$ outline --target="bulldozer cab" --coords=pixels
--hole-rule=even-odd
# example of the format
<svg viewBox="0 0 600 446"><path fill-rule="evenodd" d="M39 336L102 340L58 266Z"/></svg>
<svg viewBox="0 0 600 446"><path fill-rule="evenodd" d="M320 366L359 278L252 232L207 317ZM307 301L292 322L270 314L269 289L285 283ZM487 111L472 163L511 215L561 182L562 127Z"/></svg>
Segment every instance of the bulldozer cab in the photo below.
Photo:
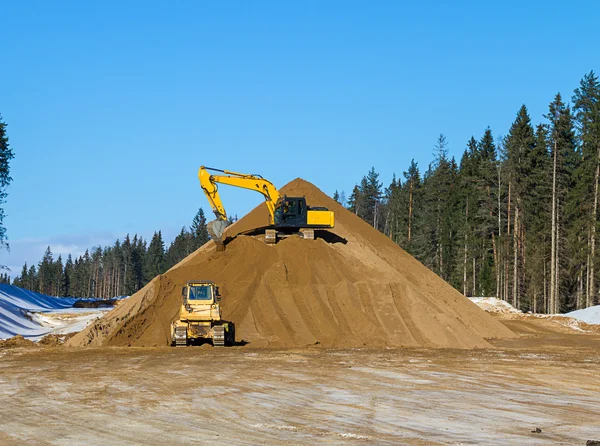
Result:
<svg viewBox="0 0 600 446"><path fill-rule="evenodd" d="M207 305L212 304L221 299L220 298L218 287L215 286L213 282L197 282L193 281L188 283L182 290L182 295L184 302L190 305Z"/></svg>

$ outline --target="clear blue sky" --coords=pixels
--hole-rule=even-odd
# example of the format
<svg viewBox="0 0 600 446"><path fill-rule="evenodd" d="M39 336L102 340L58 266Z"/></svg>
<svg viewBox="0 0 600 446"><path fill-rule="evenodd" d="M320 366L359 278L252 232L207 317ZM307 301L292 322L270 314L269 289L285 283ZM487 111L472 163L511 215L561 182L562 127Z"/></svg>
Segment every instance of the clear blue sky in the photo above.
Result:
<svg viewBox="0 0 600 446"><path fill-rule="evenodd" d="M568 100L585 72L600 71L600 8L597 1L565 2L540 1L522 2L356 2L348 0L280 2L113 1L2 2L0 13L0 107L15 154L5 220L12 251L0 253L0 262L19 272L22 261L37 262L49 243L55 252L80 254L82 249L136 232L148 235L161 228L169 238L191 220L200 205L212 216L196 179L200 164L263 175L279 186L296 177L308 179L330 195L336 188L348 192L373 165L385 184L404 171L413 157L424 171L430 161L436 137L444 132L450 144L450 154L459 158L471 134L478 138L489 125L496 136L505 135L521 104L527 104L534 122L540 121L554 95L560 91ZM227 211L241 216L262 200L257 193L222 188Z"/></svg>

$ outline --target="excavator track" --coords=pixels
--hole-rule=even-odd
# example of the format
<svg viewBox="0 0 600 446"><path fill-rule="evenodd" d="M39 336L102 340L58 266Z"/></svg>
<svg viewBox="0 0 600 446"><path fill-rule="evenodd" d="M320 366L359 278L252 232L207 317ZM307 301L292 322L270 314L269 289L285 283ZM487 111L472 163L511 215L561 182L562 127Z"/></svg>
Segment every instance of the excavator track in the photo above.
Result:
<svg viewBox="0 0 600 446"><path fill-rule="evenodd" d="M301 230L300 228L300 233L305 240L314 240L315 236L314 231L314 229L308 228L302 228Z"/></svg>

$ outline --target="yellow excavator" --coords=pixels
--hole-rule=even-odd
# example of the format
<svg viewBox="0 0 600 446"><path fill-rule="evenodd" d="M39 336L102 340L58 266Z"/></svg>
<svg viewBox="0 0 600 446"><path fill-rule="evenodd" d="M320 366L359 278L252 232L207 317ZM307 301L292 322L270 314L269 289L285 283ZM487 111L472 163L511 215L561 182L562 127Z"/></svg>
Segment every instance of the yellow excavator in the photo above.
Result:
<svg viewBox="0 0 600 446"><path fill-rule="evenodd" d="M210 236L217 246L217 250L224 251L223 234L228 223L227 215L218 192L218 184L224 184L256 191L263 195L269 212L269 223L257 230L265 229L265 242L271 244L276 243L277 239L295 234L301 234L304 239L314 239L314 229L322 229L333 228L335 222L334 213L323 207L309 207L304 197L289 197L281 194L273 184L259 175L245 174L201 166L198 173L200 184L215 214L216 220L209 222L207 226Z"/></svg>

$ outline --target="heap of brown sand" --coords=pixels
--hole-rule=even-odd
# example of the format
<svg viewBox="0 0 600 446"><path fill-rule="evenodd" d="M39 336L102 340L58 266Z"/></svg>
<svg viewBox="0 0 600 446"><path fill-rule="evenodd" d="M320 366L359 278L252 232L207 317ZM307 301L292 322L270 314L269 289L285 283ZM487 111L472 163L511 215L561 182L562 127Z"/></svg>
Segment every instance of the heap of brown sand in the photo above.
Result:
<svg viewBox="0 0 600 446"><path fill-rule="evenodd" d="M217 252L211 240L163 275L157 277L141 290L89 327L67 341L68 346L164 346L170 344L170 324L179 317L181 287L189 280L211 279L221 288L223 317L236 323L236 338L261 347L300 347L319 343L326 347L411 347L466 348L489 347L485 339L514 337L513 333L469 300L382 234L327 196L312 184L298 178L281 189L289 196L305 196L310 205L327 207L335 212L336 227L328 232L321 232L314 241L291 237L271 246L264 243L261 236L236 235L264 225L269 221L266 207L263 203L227 230L229 241L225 252Z"/></svg>

